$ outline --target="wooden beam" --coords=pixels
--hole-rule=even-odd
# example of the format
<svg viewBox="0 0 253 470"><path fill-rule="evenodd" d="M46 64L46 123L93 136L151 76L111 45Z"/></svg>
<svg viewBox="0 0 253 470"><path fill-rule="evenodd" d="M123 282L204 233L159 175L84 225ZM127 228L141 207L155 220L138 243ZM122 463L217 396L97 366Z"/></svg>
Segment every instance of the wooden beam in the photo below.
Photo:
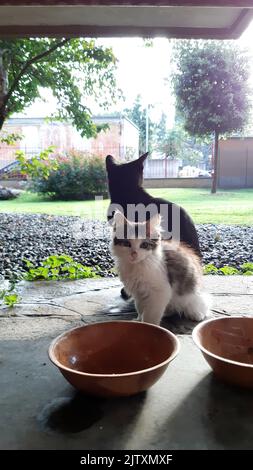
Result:
<svg viewBox="0 0 253 470"><path fill-rule="evenodd" d="M144 27L138 26L105 26L76 24L68 25L40 25L36 24L24 25L18 24L18 18L16 25L0 25L0 37L48 37L78 37L82 36L105 37L122 37L131 36L154 37L160 35L173 38L192 38L215 39L235 39L243 32L250 22L253 17L253 0L236 0L236 5L247 3L251 3L252 8L239 9L237 18L233 25L225 28L181 27L158 27L148 26ZM149 0L141 0L137 2L130 0L126 1L114 0L75 0L71 1L63 0L42 0L35 2L46 9L48 5L86 5L111 4L138 4L138 6L150 3ZM197 8L196 4L201 4L206 6L211 3L215 6L227 3L232 4L233 0L214 1L208 0L178 0L176 5L187 6L194 4ZM0 15L1 13L1 7L5 3L9 5L19 5L23 4L30 5L35 4L34 0L6 0L6 2L2 0L0 4ZM175 4L176 0L158 0L155 5L168 4ZM13 7L13 12L15 15L15 7ZM154 8L154 2L152 2Z"/></svg>
<svg viewBox="0 0 253 470"><path fill-rule="evenodd" d="M45 6L50 5L61 6L59 5L67 6L78 5L93 6L91 5L118 6L150 6L154 7L159 6L190 7L228 7L249 8L253 8L253 0L155 0L157 1L151 0L2 0L0 6L29 6L36 5Z"/></svg>
<svg viewBox="0 0 253 470"><path fill-rule="evenodd" d="M245 9L243 10L242 10L238 17L233 24L229 27L230 33L230 37L231 39L235 39L239 38L243 31L247 28L251 21L253 17L253 9Z"/></svg>
<svg viewBox="0 0 253 470"><path fill-rule="evenodd" d="M240 35L239 26L237 26L237 31L236 35L231 28L208 28L200 28L162 27L154 27L122 26L95 26L75 25L27 26L14 25L12 26L0 26L0 37L4 38L25 37L110 37L152 37L159 36L171 38L188 39L234 39Z"/></svg>

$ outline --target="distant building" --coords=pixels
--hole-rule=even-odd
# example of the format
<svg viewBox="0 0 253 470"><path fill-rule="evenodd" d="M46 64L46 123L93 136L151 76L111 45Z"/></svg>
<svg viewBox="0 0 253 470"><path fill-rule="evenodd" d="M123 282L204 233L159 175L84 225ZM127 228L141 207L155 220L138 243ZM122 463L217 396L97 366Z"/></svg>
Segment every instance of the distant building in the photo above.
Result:
<svg viewBox="0 0 253 470"><path fill-rule="evenodd" d="M115 115L108 115L110 116L93 117L93 122L98 125L101 124L108 124L109 128L105 131L101 131L96 138L87 139L82 137L76 129L70 124L58 121L49 121L43 118L32 118L25 117L11 118L4 124L3 131L10 133L18 133L24 135L23 139L15 144L15 149L23 149L28 157L37 154L42 150L52 145L56 146L56 151L65 153L75 150L103 156L110 154L121 160L131 160L138 157L139 153L139 128L125 116ZM0 168L12 162L15 158L14 148L1 144L0 147Z"/></svg>
<svg viewBox="0 0 253 470"><path fill-rule="evenodd" d="M223 188L253 188L253 137L239 138L241 137L234 137L224 140L219 140L219 160L217 176L218 178L218 187Z"/></svg>
<svg viewBox="0 0 253 470"><path fill-rule="evenodd" d="M111 115L111 116L94 117L93 121L96 125L107 124L110 126L109 130L100 132L95 139L87 139L87 143L90 147L89 152L102 155L112 154L112 155L121 160L131 160L139 157L139 129L130 119L124 116Z"/></svg>

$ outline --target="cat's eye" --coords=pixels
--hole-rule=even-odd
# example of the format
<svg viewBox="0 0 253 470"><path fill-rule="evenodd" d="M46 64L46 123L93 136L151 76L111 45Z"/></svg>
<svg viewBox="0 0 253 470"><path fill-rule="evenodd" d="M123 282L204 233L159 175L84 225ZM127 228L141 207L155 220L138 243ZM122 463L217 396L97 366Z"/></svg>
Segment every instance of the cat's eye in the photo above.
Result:
<svg viewBox="0 0 253 470"><path fill-rule="evenodd" d="M126 247L131 247L131 243L127 240L123 240L122 243L123 246Z"/></svg>
<svg viewBox="0 0 253 470"><path fill-rule="evenodd" d="M147 242L142 242L140 246L141 247L139 248L148 249L150 244Z"/></svg>

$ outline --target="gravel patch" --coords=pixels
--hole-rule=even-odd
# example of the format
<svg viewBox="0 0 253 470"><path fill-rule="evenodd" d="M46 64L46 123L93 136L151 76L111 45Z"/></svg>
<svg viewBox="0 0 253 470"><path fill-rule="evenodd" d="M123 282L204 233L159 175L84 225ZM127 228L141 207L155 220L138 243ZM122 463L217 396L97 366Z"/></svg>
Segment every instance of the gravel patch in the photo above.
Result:
<svg viewBox="0 0 253 470"><path fill-rule="evenodd" d="M50 255L64 253L72 256L74 260L89 266L99 266L101 276L112 277L116 275L112 271L114 263L109 251L110 230L106 222L85 220L78 217L41 215L33 214L10 214L0 213L0 277L8 279L12 273L25 270L24 257L37 265L45 258ZM212 263L219 267L227 265L238 267L245 262L253 262L253 227L204 224L197 226L204 263Z"/></svg>

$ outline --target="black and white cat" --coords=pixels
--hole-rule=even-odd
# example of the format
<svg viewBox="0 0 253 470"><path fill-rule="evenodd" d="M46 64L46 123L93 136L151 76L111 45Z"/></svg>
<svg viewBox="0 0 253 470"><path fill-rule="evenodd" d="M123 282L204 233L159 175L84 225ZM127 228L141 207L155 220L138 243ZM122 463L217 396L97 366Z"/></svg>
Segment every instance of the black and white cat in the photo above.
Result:
<svg viewBox="0 0 253 470"><path fill-rule="evenodd" d="M120 212L116 212L114 217L113 236L111 249L115 259L120 278L124 285L126 293L134 298L139 320L150 323L159 324L163 315L167 315L177 312L194 321L202 321L208 313L209 298L201 291L202 269L199 258L193 250L181 243L175 243L161 239L160 215L158 215L143 224L130 222ZM145 237L141 238L137 237L138 231L143 233L143 225L145 225Z"/></svg>
<svg viewBox="0 0 253 470"><path fill-rule="evenodd" d="M194 249L197 254L201 257L197 232L192 220L185 210L179 206L161 198L156 198L147 193L142 186L143 182L143 173L144 163L147 157L148 152L136 160L127 163L123 163L118 164L112 156L108 155L106 158L106 166L108 178L108 182L111 199L111 204L119 204L126 218L135 222L142 221L133 214L133 218L129 217L128 210L130 204L136 205L141 204L145 207L152 205L156 208L156 212L161 213L161 209L165 208L167 212L167 217L162 216L162 223L163 233L167 233L172 231L173 215L174 208L179 217L179 240L185 243L189 246ZM109 207L108 219L113 219L113 212ZM145 220L151 217L147 210Z"/></svg>

